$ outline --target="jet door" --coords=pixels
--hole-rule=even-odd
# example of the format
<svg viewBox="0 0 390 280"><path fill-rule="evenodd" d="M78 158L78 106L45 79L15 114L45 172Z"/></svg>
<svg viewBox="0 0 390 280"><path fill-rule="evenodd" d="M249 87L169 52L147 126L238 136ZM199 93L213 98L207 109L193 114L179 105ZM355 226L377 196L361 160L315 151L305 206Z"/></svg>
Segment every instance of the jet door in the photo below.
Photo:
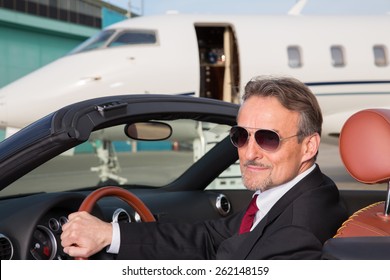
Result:
<svg viewBox="0 0 390 280"><path fill-rule="evenodd" d="M232 27L228 25L215 25L195 24L199 51L200 67L200 96L210 98L222 100L235 103L239 103L239 63L237 43Z"/></svg>

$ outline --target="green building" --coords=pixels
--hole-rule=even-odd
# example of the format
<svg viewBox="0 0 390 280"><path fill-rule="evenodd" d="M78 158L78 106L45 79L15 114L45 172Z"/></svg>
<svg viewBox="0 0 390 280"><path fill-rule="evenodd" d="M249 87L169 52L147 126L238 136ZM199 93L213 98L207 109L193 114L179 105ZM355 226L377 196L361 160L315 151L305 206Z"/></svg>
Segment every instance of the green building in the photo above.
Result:
<svg viewBox="0 0 390 280"><path fill-rule="evenodd" d="M76 46L108 25L122 20L126 18L127 11L102 1L92 0L0 0L0 88L66 54Z"/></svg>

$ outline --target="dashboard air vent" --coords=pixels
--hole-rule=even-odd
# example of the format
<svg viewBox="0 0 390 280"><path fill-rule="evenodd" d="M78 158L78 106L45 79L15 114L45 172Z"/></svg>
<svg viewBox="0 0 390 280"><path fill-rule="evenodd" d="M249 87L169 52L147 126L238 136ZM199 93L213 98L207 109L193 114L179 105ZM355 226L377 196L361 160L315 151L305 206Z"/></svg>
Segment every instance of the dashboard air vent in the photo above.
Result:
<svg viewBox="0 0 390 280"><path fill-rule="evenodd" d="M11 241L7 237L2 234L0 234L0 260L11 260L13 256L13 247Z"/></svg>
<svg viewBox="0 0 390 280"><path fill-rule="evenodd" d="M113 214L112 221L115 222L123 223L124 222L131 222L130 216L127 212L127 211L121 208L117 208Z"/></svg>
<svg viewBox="0 0 390 280"><path fill-rule="evenodd" d="M216 207L219 213L223 216L225 216L229 214L231 209L231 204L227 197L223 194L219 194L217 197L216 202Z"/></svg>

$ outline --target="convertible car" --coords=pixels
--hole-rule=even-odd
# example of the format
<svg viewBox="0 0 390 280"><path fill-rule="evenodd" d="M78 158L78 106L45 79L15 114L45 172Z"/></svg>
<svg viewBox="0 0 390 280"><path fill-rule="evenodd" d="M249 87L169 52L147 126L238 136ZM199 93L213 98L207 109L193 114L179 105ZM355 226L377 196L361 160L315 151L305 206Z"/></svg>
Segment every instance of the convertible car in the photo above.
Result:
<svg viewBox="0 0 390 280"><path fill-rule="evenodd" d="M83 209L107 221L117 221L121 223L140 222L152 220L167 221L196 221L227 216L246 207L253 193L246 190L241 181L236 148L231 144L228 134L231 127L236 124L237 105L216 100L183 96L155 95L131 95L93 99L67 106L31 124L0 143L0 260L38 259L69 259L60 246L61 228L70 213ZM386 199L386 191L369 190L341 190L341 194L350 214L372 203ZM348 255L339 254L340 249L345 254L344 244L330 242L326 256L330 258L370 258L365 253L374 239L359 242L362 247L358 253L354 251ZM101 252L92 259L112 259L111 255ZM386 247L390 249L389 240Z"/></svg>

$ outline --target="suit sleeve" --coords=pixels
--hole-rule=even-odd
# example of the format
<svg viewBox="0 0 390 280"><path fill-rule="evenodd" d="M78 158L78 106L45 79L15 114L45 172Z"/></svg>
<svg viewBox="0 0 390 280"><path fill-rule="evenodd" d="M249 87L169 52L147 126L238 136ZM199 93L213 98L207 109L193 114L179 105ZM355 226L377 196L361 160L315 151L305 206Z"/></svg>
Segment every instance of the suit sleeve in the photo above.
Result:
<svg viewBox="0 0 390 280"><path fill-rule="evenodd" d="M224 240L234 234L237 229L241 213L227 218L207 221L193 224L191 223L138 223L120 224L121 238L121 243L118 255L118 259L207 259L215 259L219 244Z"/></svg>

